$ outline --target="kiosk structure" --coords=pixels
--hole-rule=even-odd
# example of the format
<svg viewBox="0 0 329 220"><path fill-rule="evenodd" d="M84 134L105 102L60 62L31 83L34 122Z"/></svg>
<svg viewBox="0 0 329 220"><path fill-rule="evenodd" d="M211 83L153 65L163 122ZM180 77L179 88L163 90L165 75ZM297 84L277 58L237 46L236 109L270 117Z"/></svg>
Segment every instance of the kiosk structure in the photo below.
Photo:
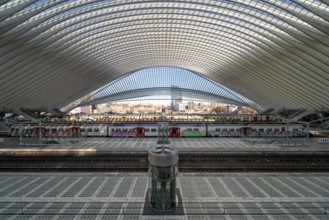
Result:
<svg viewBox="0 0 329 220"><path fill-rule="evenodd" d="M163 212L166 211L171 210L176 207L176 177L178 173L178 151L172 146L168 137L169 130L167 122L161 122L157 125L159 126L158 132L159 131L158 139L155 146L150 150L148 155L149 163L149 189L148 193L150 206L155 210Z"/></svg>

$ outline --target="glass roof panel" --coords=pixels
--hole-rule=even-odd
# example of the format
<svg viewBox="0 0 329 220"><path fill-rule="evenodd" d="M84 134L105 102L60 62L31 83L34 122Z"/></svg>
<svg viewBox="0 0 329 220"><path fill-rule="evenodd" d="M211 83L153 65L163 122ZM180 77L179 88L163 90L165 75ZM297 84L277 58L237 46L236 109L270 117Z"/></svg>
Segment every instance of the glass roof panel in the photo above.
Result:
<svg viewBox="0 0 329 220"><path fill-rule="evenodd" d="M329 105L327 89L329 85L329 58L328 54L329 38L328 5L326 1L286 0L249 0L213 0L151 1L129 0L125 1L73 0L66 1L58 0L49 1L45 0L10 0L0 4L0 58L0 90L5 96L0 98L0 106L8 106L13 109L18 109L22 106L42 106L59 108L79 98L83 94L90 94L106 82L111 82L130 73L155 67L175 67L197 73L210 78L255 101L260 105L270 107L304 106L318 108ZM209 91L201 90L197 81L188 81L196 91L209 92L215 95L242 102L244 99L227 90L216 92L219 85L208 85ZM104 90L96 97L101 98L115 91ZM132 82L132 91L136 91L140 83ZM155 81L150 84L158 85ZM77 86L72 87L75 82Z"/></svg>
<svg viewBox="0 0 329 220"><path fill-rule="evenodd" d="M76 104L83 105L87 102L89 103L93 101L98 102L100 99L113 96L127 92L144 89L159 88L167 88L191 90L202 93L206 93L215 96L222 97L223 100L231 103L235 103L241 105L251 106L255 108L262 108L254 102L231 90L209 79L185 69L170 67L154 67L140 70L122 77L86 95L61 109L66 111L75 107L76 107Z"/></svg>

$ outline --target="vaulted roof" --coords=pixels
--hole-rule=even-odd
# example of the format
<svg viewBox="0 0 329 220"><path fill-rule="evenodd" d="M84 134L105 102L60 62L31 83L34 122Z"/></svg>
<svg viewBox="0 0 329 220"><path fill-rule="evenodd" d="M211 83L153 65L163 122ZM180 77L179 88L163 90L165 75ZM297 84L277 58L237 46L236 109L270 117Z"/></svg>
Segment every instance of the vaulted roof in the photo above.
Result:
<svg viewBox="0 0 329 220"><path fill-rule="evenodd" d="M251 1L239 0L228 1L220 0L142 1L132 0L116 1L82 0L54 0L50 1L36 0L5 0L0 2L0 105L10 108L29 107L61 108L89 93L129 73L152 67L178 67L200 74L242 95L264 107L318 109L329 106L329 0L315 1L298 0L294 1L284 0Z"/></svg>

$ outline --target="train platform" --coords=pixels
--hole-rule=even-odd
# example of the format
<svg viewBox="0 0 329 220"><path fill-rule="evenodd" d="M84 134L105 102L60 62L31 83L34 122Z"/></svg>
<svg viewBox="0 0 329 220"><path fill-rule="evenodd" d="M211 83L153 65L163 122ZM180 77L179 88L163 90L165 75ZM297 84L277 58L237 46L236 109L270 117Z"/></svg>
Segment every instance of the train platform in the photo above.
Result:
<svg viewBox="0 0 329 220"><path fill-rule="evenodd" d="M125 173L0 173L0 219L12 220L25 219L37 220L41 219L54 220L82 220L92 219L100 220L111 219L120 220L133 219L140 220L161 219L188 220L203 219L210 220L216 219L225 220L257 220L261 219L276 220L300 220L305 219L324 220L329 218L329 173L201 173L180 173L177 179L177 197L180 211L170 215L165 213L153 214L145 212L148 177L146 173L135 173L131 174Z"/></svg>
<svg viewBox="0 0 329 220"><path fill-rule="evenodd" d="M54 154L58 155L73 154L82 155L97 154L120 153L138 153L147 152L156 142L157 138L143 138L139 139L135 138L86 138L64 139L47 139L41 140L25 138L21 140L18 138L6 138L0 145L0 154L18 154L22 155L26 154L30 155L39 154ZM295 152L314 153L329 152L329 143L319 143L316 138L309 140L309 145L305 144L305 139L288 139L290 140L264 139L220 138L182 138L178 139L172 139L172 144L181 152L190 153L188 152L205 153L217 152L226 153L254 153L271 152L282 153Z"/></svg>

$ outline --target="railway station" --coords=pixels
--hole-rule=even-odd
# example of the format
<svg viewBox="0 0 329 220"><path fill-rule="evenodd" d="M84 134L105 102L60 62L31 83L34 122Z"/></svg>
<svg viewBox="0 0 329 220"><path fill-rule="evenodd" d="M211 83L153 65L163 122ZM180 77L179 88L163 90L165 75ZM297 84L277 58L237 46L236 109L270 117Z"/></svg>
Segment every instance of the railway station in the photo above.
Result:
<svg viewBox="0 0 329 220"><path fill-rule="evenodd" d="M177 1L129 0L108 1L98 0L1 0L0 8L0 220L67 220L93 219L180 220L283 220L329 220L329 2L325 0L184 0Z"/></svg>

